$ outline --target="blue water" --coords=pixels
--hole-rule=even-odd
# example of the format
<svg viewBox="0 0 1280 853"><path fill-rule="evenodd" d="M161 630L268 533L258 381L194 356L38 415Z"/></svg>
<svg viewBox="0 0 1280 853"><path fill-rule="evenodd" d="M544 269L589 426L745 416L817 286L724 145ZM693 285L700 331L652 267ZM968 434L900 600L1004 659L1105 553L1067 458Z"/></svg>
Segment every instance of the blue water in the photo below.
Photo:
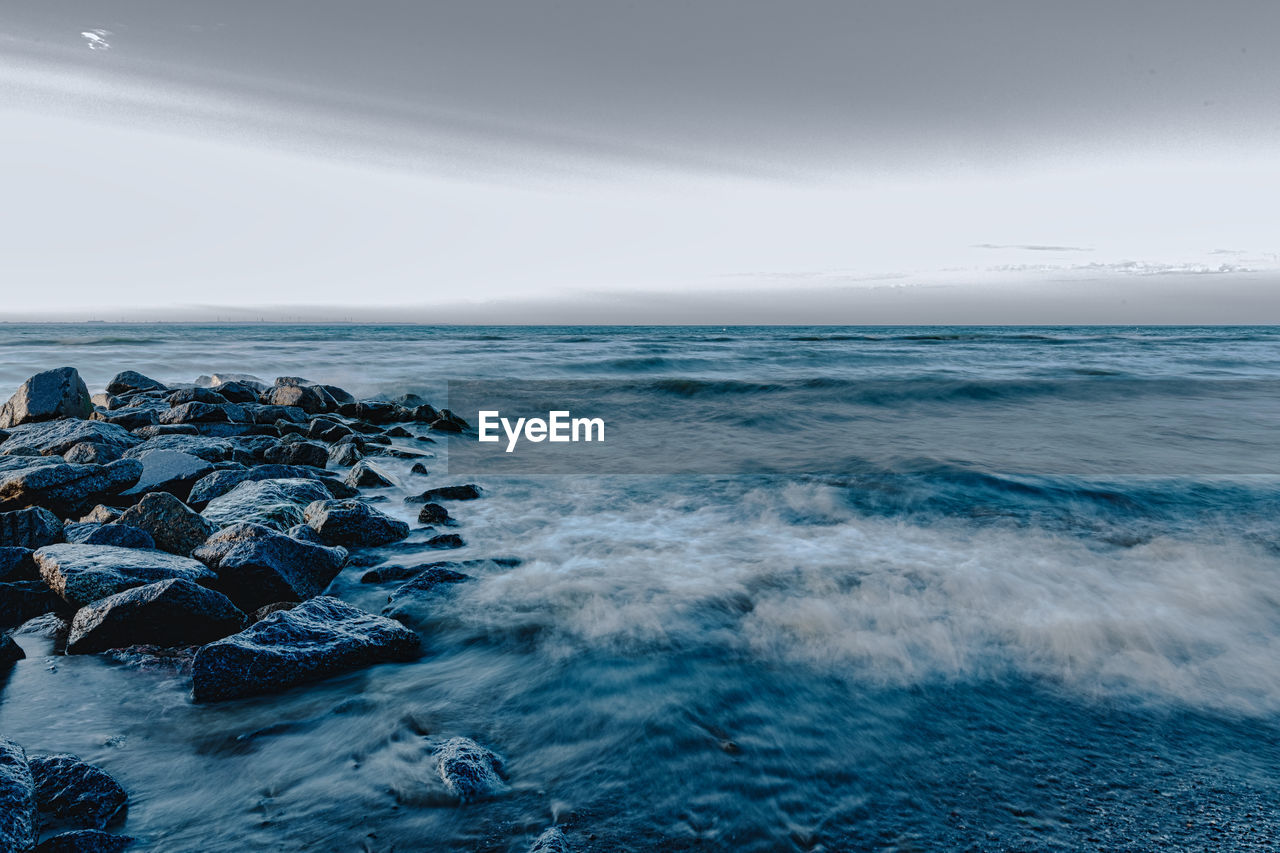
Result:
<svg viewBox="0 0 1280 853"><path fill-rule="evenodd" d="M41 368L74 364L95 391L123 368L178 382L217 372L304 376L369 396L416 392L440 401L454 379L593 387L619 438L606 457L557 474L467 472L440 447L428 482L478 481L489 496L455 508L468 557L519 555L522 566L479 569L480 579L410 608L428 653L414 665L378 667L277 696L212 707L192 706L182 672L95 657L51 658L39 638L19 636L28 653L1 693L0 730L34 750L72 750L113 770L134 796L125 828L147 850L522 850L551 821L563 824L577 850L1271 850L1280 821L1280 455L1280 330L1269 328L595 328L0 324L0 394ZM433 738L470 735L506 756L512 787L496 800L459 806L444 796L428 760ZM388 590L361 585L354 567L336 581L334 593L375 611ZM399 497L422 486L403 461L389 463L400 482L383 507L411 521ZM675 440L680 412L719 427L702 442Z"/></svg>

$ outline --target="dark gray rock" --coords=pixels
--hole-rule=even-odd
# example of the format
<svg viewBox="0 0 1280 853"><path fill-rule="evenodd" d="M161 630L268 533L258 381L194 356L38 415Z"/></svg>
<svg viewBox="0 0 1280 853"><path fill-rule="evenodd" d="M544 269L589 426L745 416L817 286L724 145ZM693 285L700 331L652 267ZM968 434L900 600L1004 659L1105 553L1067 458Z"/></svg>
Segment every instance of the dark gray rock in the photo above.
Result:
<svg viewBox="0 0 1280 853"><path fill-rule="evenodd" d="M440 418L430 423L429 428L434 431L449 433L459 433L463 432L464 428L455 422L444 418Z"/></svg>
<svg viewBox="0 0 1280 853"><path fill-rule="evenodd" d="M180 404L159 414L159 423L164 424L210 424L227 423L242 424L251 423L252 419L242 407L224 401L219 404L200 402L191 402Z"/></svg>
<svg viewBox="0 0 1280 853"><path fill-rule="evenodd" d="M288 465L304 465L322 469L326 466L328 459L328 450L324 445L313 442L303 441L284 443L268 449L263 455L264 460L269 463Z"/></svg>
<svg viewBox="0 0 1280 853"><path fill-rule="evenodd" d="M211 375L198 377L194 384L198 386L207 386L217 388L232 382L242 383L263 391L269 386L259 377L252 374L228 372L220 372Z"/></svg>
<svg viewBox="0 0 1280 853"><path fill-rule="evenodd" d="M557 827L550 827L539 835L531 847L528 853L570 853L571 849L563 832Z"/></svg>
<svg viewBox="0 0 1280 853"><path fill-rule="evenodd" d="M296 407L279 406L260 404L247 409L254 417L255 423L264 424L290 424L298 426L305 425L308 421L308 414Z"/></svg>
<svg viewBox="0 0 1280 853"><path fill-rule="evenodd" d="M385 431L385 435L392 438L408 438L413 437L413 433L401 426L393 426Z"/></svg>
<svg viewBox="0 0 1280 853"><path fill-rule="evenodd" d="M356 488L380 488L393 486L394 482L381 470L375 465L365 460L357 462L344 480L347 485Z"/></svg>
<svg viewBox="0 0 1280 853"><path fill-rule="evenodd" d="M25 751L20 745L6 738L0 737L0 851L27 851L34 846L36 839L36 788Z"/></svg>
<svg viewBox="0 0 1280 853"><path fill-rule="evenodd" d="M305 508L313 502L329 499L330 492L322 482L314 479L291 478L276 480L245 480L225 494L210 501L203 511L204 517L220 528L239 523L255 523L283 531L305 520Z"/></svg>
<svg viewBox="0 0 1280 853"><path fill-rule="evenodd" d="M124 512L116 524L133 526L150 534L159 549L174 554L187 556L218 530L218 525L188 507L176 497L166 492L153 492L144 496L139 503Z"/></svg>
<svg viewBox="0 0 1280 853"><path fill-rule="evenodd" d="M396 588L388 597L389 603L394 603L407 597L430 593L443 584L455 584L465 582L472 579L470 575L459 572L445 565L438 565L429 567L415 575L407 582Z"/></svg>
<svg viewBox="0 0 1280 853"><path fill-rule="evenodd" d="M67 643L67 654L97 653L108 649L139 645L152 645L164 647L201 645L240 631L246 625L246 617L225 595L184 579L176 578L129 589L80 608L73 619Z"/></svg>
<svg viewBox="0 0 1280 853"><path fill-rule="evenodd" d="M301 541L279 531L257 524L236 524L220 531L194 552L194 556L215 572L218 578L218 587L247 612L269 603L290 600L302 600L321 594L341 570L347 556L346 550Z"/></svg>
<svg viewBox="0 0 1280 853"><path fill-rule="evenodd" d="M292 526L286 531L287 535L297 540L314 544L320 545L324 544L318 533L307 524L303 523Z"/></svg>
<svg viewBox="0 0 1280 853"><path fill-rule="evenodd" d="M418 516L418 522L422 524L445 524L452 523L453 520L446 509L441 505L437 503L427 503L421 509Z"/></svg>
<svg viewBox="0 0 1280 853"><path fill-rule="evenodd" d="M70 754L32 755L28 760L36 791L36 803L41 816L61 825L90 829L103 829L117 815L127 802L127 793L107 772Z"/></svg>
<svg viewBox="0 0 1280 853"><path fill-rule="evenodd" d="M405 498L407 503L420 503L441 500L471 500L478 499L482 494L480 488L473 484L464 484L439 487L428 489L419 495Z"/></svg>
<svg viewBox="0 0 1280 853"><path fill-rule="evenodd" d="M106 387L107 393L114 395L123 395L145 391L168 391L167 386L160 382L135 371L130 370L119 373L109 381Z"/></svg>
<svg viewBox="0 0 1280 853"><path fill-rule="evenodd" d="M409 527L406 523L393 519L365 503L355 499L315 501L304 510L304 519L319 535L326 544L348 547L374 547L403 539L408 535Z"/></svg>
<svg viewBox="0 0 1280 853"><path fill-rule="evenodd" d="M198 435L198 431L194 425L184 424L171 424L161 425L157 423L131 429L133 434L143 440L149 440L160 437L173 435L194 436Z"/></svg>
<svg viewBox="0 0 1280 853"><path fill-rule="evenodd" d="M411 466L410 470L412 474L425 476L429 474L429 472L425 464L421 462L416 462Z"/></svg>
<svg viewBox="0 0 1280 853"><path fill-rule="evenodd" d="M72 446L62 455L66 462L74 464L105 464L121 458L122 452L119 447L89 442L82 442Z"/></svg>
<svg viewBox="0 0 1280 853"><path fill-rule="evenodd" d="M218 390L198 386L176 389L165 396L168 406L172 408L180 407L192 403L197 403L211 405L220 405L230 401Z"/></svg>
<svg viewBox="0 0 1280 853"><path fill-rule="evenodd" d="M346 425L329 419L329 415L313 418L308 426L305 434L308 438L315 439L328 443L333 443L348 435L352 435L353 431Z"/></svg>
<svg viewBox="0 0 1280 853"><path fill-rule="evenodd" d="M34 448L43 455L62 455L79 443L90 443L119 448L123 450L139 445L142 440L123 427L101 421L71 419L56 421L24 424L11 430L11 438L6 443Z"/></svg>
<svg viewBox="0 0 1280 853"><path fill-rule="evenodd" d="M66 529L67 541L75 544L90 545L108 545L127 548L154 549L156 544L152 536L145 531L131 526L113 523L89 523L67 524Z"/></svg>
<svg viewBox="0 0 1280 853"><path fill-rule="evenodd" d="M382 565L365 572L360 579L361 583L373 583L404 582L430 571L449 570L460 580L468 578L457 570L478 567L501 568L510 568L520 565L522 561L514 557L495 557L438 561L412 566L394 564Z"/></svg>
<svg viewBox="0 0 1280 853"><path fill-rule="evenodd" d="M105 415L99 412L95 414L95 420L100 420L109 424L116 425L131 431L159 424L159 411L149 408L125 408L117 411L109 412Z"/></svg>
<svg viewBox="0 0 1280 853"><path fill-rule="evenodd" d="M43 580L36 581L19 581L0 583L0 629L7 629L21 624L31 619L66 607L65 603L51 591Z"/></svg>
<svg viewBox="0 0 1280 853"><path fill-rule="evenodd" d="M118 520L122 512L120 509L109 507L105 505L99 504L78 520L82 523L87 523L91 522L102 523L110 523Z"/></svg>
<svg viewBox="0 0 1280 853"><path fill-rule="evenodd" d="M32 618L26 621L14 630L14 635L32 636L54 641L56 643L61 642L65 647L65 641L70 629L70 619L61 613L50 612Z"/></svg>
<svg viewBox="0 0 1280 853"><path fill-rule="evenodd" d="M299 602L295 601L282 601L264 605L253 612L250 616L250 623L255 624L273 613L292 609L297 606Z"/></svg>
<svg viewBox="0 0 1280 853"><path fill-rule="evenodd" d="M125 458L140 458L147 453L161 450L178 451L196 456L202 459L212 462L232 461L237 453L235 445L224 439L196 435L168 434L148 439L143 443L131 448L124 453Z"/></svg>
<svg viewBox="0 0 1280 853"><path fill-rule="evenodd" d="M229 381L216 386L216 392L228 401L238 404L257 403L259 396L259 389L248 383L241 381Z"/></svg>
<svg viewBox="0 0 1280 853"><path fill-rule="evenodd" d="M503 787L503 763L498 755L469 738L455 737L446 741L436 749L435 754L439 764L440 777L449 791L463 801L475 800L495 793Z"/></svg>
<svg viewBox="0 0 1280 853"><path fill-rule="evenodd" d="M418 636L397 622L362 611L339 600L323 596L308 600L289 610L275 612L240 633L205 646L197 652L193 665L194 699L199 702L216 701L278 691L296 684L316 680L339 672L383 662L412 660L420 653Z"/></svg>
<svg viewBox="0 0 1280 853"><path fill-rule="evenodd" d="M7 634L0 634L0 673L7 672L16 662L25 658L25 653L19 645Z"/></svg>
<svg viewBox="0 0 1280 853"><path fill-rule="evenodd" d="M362 460L364 456L355 442L346 442L334 445L330 450L328 460L329 466L340 467L353 466Z"/></svg>
<svg viewBox="0 0 1280 853"><path fill-rule="evenodd" d="M36 550L34 558L44 582L66 602L77 608L127 589L173 578L185 578L209 587L216 582L216 575L196 560L163 552L97 545L58 544Z"/></svg>
<svg viewBox="0 0 1280 853"><path fill-rule="evenodd" d="M107 833L100 830L87 829L89 830L74 830L53 836L40 843L35 849L34 853L117 853L129 847L134 841L132 837Z"/></svg>
<svg viewBox="0 0 1280 853"><path fill-rule="evenodd" d="M215 470L214 463L192 454L174 450L154 450L134 457L143 464L143 472L134 486L122 493L123 496L140 495L152 492L167 492L181 499L186 499L195 483Z"/></svg>
<svg viewBox="0 0 1280 853"><path fill-rule="evenodd" d="M318 414L330 410L330 405L325 401L328 395L311 386L290 384L275 386L263 393L261 400L263 404L297 408L309 414Z"/></svg>
<svg viewBox="0 0 1280 853"><path fill-rule="evenodd" d="M64 526L62 521L48 510L38 507L31 507L26 509L8 512L0 512L0 546L33 549L65 541Z"/></svg>
<svg viewBox="0 0 1280 853"><path fill-rule="evenodd" d="M33 549L21 547L4 546L0 548L0 582L11 582L17 580L34 580L36 576L34 561L32 557Z"/></svg>
<svg viewBox="0 0 1280 853"><path fill-rule="evenodd" d="M423 543L423 548L446 549L460 548L465 546L465 542L460 535L451 533L437 535L430 538Z"/></svg>
<svg viewBox="0 0 1280 853"><path fill-rule="evenodd" d="M74 465L68 464L42 465L0 473L0 511L10 510L33 506L45 507L62 516L76 516L87 508L118 494L136 483L142 472L142 465L136 459L121 459L106 465Z"/></svg>
<svg viewBox="0 0 1280 853"><path fill-rule="evenodd" d="M335 407L356 402L354 396L344 389L333 385L323 384L318 386L321 390L325 391L334 402Z"/></svg>
<svg viewBox="0 0 1280 853"><path fill-rule="evenodd" d="M63 367L39 373L26 380L0 410L0 428L9 428L23 424L47 421L63 418L88 418L94 410L87 387L74 368Z"/></svg>

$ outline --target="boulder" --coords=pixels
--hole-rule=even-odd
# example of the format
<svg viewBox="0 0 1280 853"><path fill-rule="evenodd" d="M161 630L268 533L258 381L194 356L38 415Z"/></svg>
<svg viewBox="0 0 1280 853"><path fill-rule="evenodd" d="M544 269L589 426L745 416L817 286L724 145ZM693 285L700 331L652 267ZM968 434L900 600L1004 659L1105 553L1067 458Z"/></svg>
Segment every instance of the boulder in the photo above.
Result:
<svg viewBox="0 0 1280 853"><path fill-rule="evenodd" d="M252 385L243 381L234 380L215 385L217 393L227 401L238 404L257 403L259 396L259 389Z"/></svg>
<svg viewBox="0 0 1280 853"><path fill-rule="evenodd" d="M429 473L428 469L424 463L420 462L416 462L410 467L410 472L416 475L428 475Z"/></svg>
<svg viewBox="0 0 1280 853"><path fill-rule="evenodd" d="M294 384L278 385L265 391L260 399L263 404L287 407L296 407L308 414L316 414L331 410L326 400L328 396L315 387Z"/></svg>
<svg viewBox="0 0 1280 853"><path fill-rule="evenodd" d="M24 650L7 634L0 634L0 673L6 673L18 661L26 657Z"/></svg>
<svg viewBox="0 0 1280 853"><path fill-rule="evenodd" d="M90 442L82 442L72 446L63 455L64 461L75 464L105 464L121 458L122 452L118 447Z"/></svg>
<svg viewBox="0 0 1280 853"><path fill-rule="evenodd" d="M414 503L432 502L439 500L472 500L477 499L482 495L479 487L473 484L464 484L439 487L428 489L419 495L405 498L405 502Z"/></svg>
<svg viewBox="0 0 1280 853"><path fill-rule="evenodd" d="M159 416L159 424L185 424L248 423L252 420L242 407L223 401L217 404L202 402L187 402L164 411Z"/></svg>
<svg viewBox="0 0 1280 853"><path fill-rule="evenodd" d="M321 545L324 544L318 533L307 524L304 523L295 525L286 531L287 535L300 541Z"/></svg>
<svg viewBox="0 0 1280 853"><path fill-rule="evenodd" d="M70 754L31 755L28 761L35 786L37 807L41 816L61 825L89 829L102 829L117 815L127 802L127 794L117 781L105 771Z"/></svg>
<svg viewBox="0 0 1280 853"><path fill-rule="evenodd" d="M140 444L125 451L124 456L128 458L140 458L147 453L160 450L180 451L211 462L232 461L236 454L236 447L228 440L211 437L182 434L166 434L150 438Z"/></svg>
<svg viewBox="0 0 1280 853"><path fill-rule="evenodd" d="M5 443L33 448L43 455L62 455L79 443L88 443L118 448L122 451L140 444L142 440L121 426L96 420L72 420L25 424L12 430L10 440Z"/></svg>
<svg viewBox="0 0 1280 853"><path fill-rule="evenodd" d="M215 470L214 464L196 455L175 450L154 450L134 457L143 464L143 472L134 486L122 493L123 496L142 495L151 492L167 492L185 500L196 482Z"/></svg>
<svg viewBox="0 0 1280 853"><path fill-rule="evenodd" d="M175 578L123 591L80 608L73 618L67 644L67 654L97 653L108 649L139 645L152 645L164 647L202 645L241 630L246 625L246 617L225 595L182 578Z"/></svg>
<svg viewBox="0 0 1280 853"><path fill-rule="evenodd" d="M494 793L503 787L503 763L498 755L469 738L455 737L446 741L436 749L435 756L439 764L440 777L449 791L463 801L474 800Z"/></svg>
<svg viewBox="0 0 1280 853"><path fill-rule="evenodd" d="M241 383L256 387L260 390L264 390L268 387L264 381L256 375L244 373L221 372L206 376L197 377L194 384L200 386L209 386L217 388L232 382Z"/></svg>
<svg viewBox="0 0 1280 853"><path fill-rule="evenodd" d="M333 498L354 497L355 491L341 482L324 475L313 467L282 465L260 465L253 468L215 471L205 476L193 486L188 497L188 503L194 506L205 504L227 493L242 482L251 481L297 479L310 479L321 483Z"/></svg>
<svg viewBox="0 0 1280 853"><path fill-rule="evenodd" d="M364 457L355 442L346 442L333 445L329 452L328 461L330 466L341 467L354 466Z"/></svg>
<svg viewBox="0 0 1280 853"><path fill-rule="evenodd" d="M38 507L30 507L26 509L0 513L0 546L33 549L65 541L63 522L57 516L45 509Z"/></svg>
<svg viewBox="0 0 1280 853"><path fill-rule="evenodd" d="M255 523L283 531L305 520L305 508L313 502L330 499L330 494L324 484L315 479L247 480L240 483L225 494L210 501L203 511L203 516L219 528L238 523Z"/></svg>
<svg viewBox="0 0 1280 853"><path fill-rule="evenodd" d="M45 507L62 516L76 516L91 506L120 493L137 482L142 472L142 464L134 459L121 459L106 465L77 465L67 464L41 465L0 472L0 511L10 510L33 506Z"/></svg>
<svg viewBox="0 0 1280 853"><path fill-rule="evenodd" d="M45 547L36 551L34 557L41 576L47 585L65 601L77 608L131 588L173 578L183 578L211 587L217 576L197 560L163 552L101 545L60 544Z"/></svg>
<svg viewBox="0 0 1280 853"><path fill-rule="evenodd" d="M138 372L129 370L118 373L109 381L106 387L107 393L114 395L123 395L146 391L167 391L167 386Z"/></svg>
<svg viewBox="0 0 1280 853"><path fill-rule="evenodd" d="M360 583L380 583L408 581L426 572L443 569L448 570L459 580L468 578L456 570L477 567L502 568L510 568L520 565L522 561L514 557L496 557L492 558L480 558L438 561L412 566L393 564L384 565L373 568L363 574L360 579Z"/></svg>
<svg viewBox="0 0 1280 853"><path fill-rule="evenodd" d="M6 629L19 625L33 618L61 609L66 608L64 602L50 590L46 582L38 581L19 581L0 583L0 629Z"/></svg>
<svg viewBox="0 0 1280 853"><path fill-rule="evenodd" d="M59 613L46 613L26 621L14 630L14 634L18 635L38 637L60 643L65 647L65 640L70 628L70 619Z"/></svg>
<svg viewBox="0 0 1280 853"><path fill-rule="evenodd" d="M16 743L0 736L0 851L28 851L34 846L36 839L36 789L25 751Z"/></svg>
<svg viewBox="0 0 1280 853"><path fill-rule="evenodd" d="M120 509L109 507L100 503L78 520L82 523L87 523L91 522L102 523L110 523L118 520L122 512Z"/></svg>
<svg viewBox="0 0 1280 853"><path fill-rule="evenodd" d="M463 427L455 422L444 418L440 418L429 423L429 428L434 431L449 433L459 433L463 432Z"/></svg>
<svg viewBox="0 0 1280 853"><path fill-rule="evenodd" d="M417 519L420 524L447 524L453 521L447 510L441 505L437 503L427 503L421 509Z"/></svg>
<svg viewBox="0 0 1280 853"><path fill-rule="evenodd" d="M345 436L353 434L351 428L343 424L330 420L328 416L314 418L308 426L305 434L308 438L317 439L326 443L333 443Z"/></svg>
<svg viewBox="0 0 1280 853"><path fill-rule="evenodd" d="M531 847L528 853L571 853L564 832L557 827L550 827L540 834Z"/></svg>
<svg viewBox="0 0 1280 853"><path fill-rule="evenodd" d="M344 389L337 386L326 384L322 384L317 387L327 393L330 398L334 401L335 407L356 402L354 396Z"/></svg>
<svg viewBox="0 0 1280 853"><path fill-rule="evenodd" d="M257 623L273 613L285 610L293 609L300 602L294 601L282 601L264 605L253 612L249 618L251 624Z"/></svg>
<svg viewBox="0 0 1280 853"><path fill-rule="evenodd" d="M112 834L98 830L89 829L65 832L51 837L40 843L35 849L34 853L117 853L129 847L134 841L132 837Z"/></svg>
<svg viewBox="0 0 1280 853"><path fill-rule="evenodd" d="M376 466L365 459L357 462L344 480L347 485L356 488L379 488L393 486L394 482L382 471Z"/></svg>
<svg viewBox="0 0 1280 853"><path fill-rule="evenodd" d="M418 635L393 620L370 614L334 598L322 596L308 600L289 610L278 611L241 632L200 648L193 662L193 693L197 702L217 701L272 692L348 670L384 662L413 660L419 653Z"/></svg>
<svg viewBox="0 0 1280 853"><path fill-rule="evenodd" d="M131 526L113 523L98 523L89 522L70 524L66 526L67 541L75 544L90 545L108 545L127 548L154 549L156 544L152 536L145 531Z"/></svg>
<svg viewBox="0 0 1280 853"><path fill-rule="evenodd" d="M393 426L385 431L385 435L392 438L408 438L413 437L413 433L401 426Z"/></svg>
<svg viewBox="0 0 1280 853"><path fill-rule="evenodd" d="M161 425L157 423L131 429L133 434L143 440L148 440L159 437L175 435L194 436L198 435L198 431L194 425L186 424L171 424Z"/></svg>
<svg viewBox="0 0 1280 853"><path fill-rule="evenodd" d="M138 528L151 535L159 549L174 554L187 556L218 530L218 525L188 507L176 497L166 492L153 492L144 496L138 504L126 510L116 524Z"/></svg>
<svg viewBox="0 0 1280 853"><path fill-rule="evenodd" d="M39 373L27 379L0 409L0 428L9 428L24 424L67 418L85 419L93 413L93 407L87 387L74 368L64 367Z"/></svg>
<svg viewBox="0 0 1280 853"><path fill-rule="evenodd" d="M433 536L422 544L424 548L439 549L446 549L461 548L465 546L465 542L460 535L452 533Z"/></svg>
<svg viewBox="0 0 1280 853"><path fill-rule="evenodd" d="M33 549L23 547L3 546L0 550L0 582L9 582L17 580L34 580L36 576L34 562L32 558Z"/></svg>
<svg viewBox="0 0 1280 853"><path fill-rule="evenodd" d="M394 519L363 502L355 499L317 501L307 506L304 512L304 519L319 535L326 544L348 547L374 547L403 539L409 534L409 524Z"/></svg>
<svg viewBox="0 0 1280 853"><path fill-rule="evenodd" d="M301 465L324 469L327 463L329 452L325 446L318 443L306 441L295 441L293 442L283 442L265 451L263 457L266 462L285 465Z"/></svg>
<svg viewBox="0 0 1280 853"><path fill-rule="evenodd" d="M321 594L341 570L347 556L346 550L301 541L279 531L257 524L241 523L224 528L194 552L194 556L216 573L219 588L247 612L273 602L302 600Z"/></svg>
<svg viewBox="0 0 1280 853"><path fill-rule="evenodd" d="M404 598L430 592L443 584L454 584L472 580L471 576L454 570L446 565L436 565L427 568L415 575L407 582L396 588L388 597L388 601L392 603Z"/></svg>
<svg viewBox="0 0 1280 853"><path fill-rule="evenodd" d="M150 408L125 408L120 410L103 414L99 412L95 412L95 420L100 420L106 423L119 426L131 431L155 425L159 423L158 411Z"/></svg>

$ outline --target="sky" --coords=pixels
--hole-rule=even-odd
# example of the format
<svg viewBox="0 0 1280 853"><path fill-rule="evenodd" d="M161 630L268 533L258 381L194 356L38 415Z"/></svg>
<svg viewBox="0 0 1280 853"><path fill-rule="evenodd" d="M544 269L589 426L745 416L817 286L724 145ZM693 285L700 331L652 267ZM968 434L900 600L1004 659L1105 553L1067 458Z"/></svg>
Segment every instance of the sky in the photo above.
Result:
<svg viewBox="0 0 1280 853"><path fill-rule="evenodd" d="M763 3L756 0L470 0L466 3L306 0L9 0L0 24L0 319L270 319L449 322L1156 323L1280 322L1280 48L1280 4L1272 2L909 0Z"/></svg>

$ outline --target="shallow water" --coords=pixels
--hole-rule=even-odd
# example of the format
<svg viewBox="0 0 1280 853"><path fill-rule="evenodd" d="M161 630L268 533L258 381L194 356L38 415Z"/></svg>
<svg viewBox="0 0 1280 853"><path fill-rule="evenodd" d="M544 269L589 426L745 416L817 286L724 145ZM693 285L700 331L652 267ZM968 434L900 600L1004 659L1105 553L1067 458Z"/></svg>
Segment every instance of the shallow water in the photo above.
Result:
<svg viewBox="0 0 1280 853"><path fill-rule="evenodd" d="M662 474L471 475L488 496L450 507L468 544L461 552L387 552L390 562L514 555L524 564L476 568L477 580L415 601L403 616L422 633L427 652L417 664L380 666L272 697L195 707L181 671L97 657L50 657L46 640L18 637L28 652L0 694L0 730L32 750L72 751L111 770L132 794L125 830L149 850L523 850L548 823L560 822L578 850L1048 850L1267 849L1276 832L1280 757L1280 487L1272 438L1279 414L1280 332L1271 329L639 328L611 329L100 325L0 325L0 392L39 369L72 363L94 387L126 367L174 382L218 371L302 375L365 394L419 392L440 400L450 379L605 380L617 396L600 398L624 434L661 407L704 412L749 449L800 432L810 453L766 473L733 467L741 452L714 441ZM459 805L447 797L429 758L434 743L469 735L505 756L510 788L492 801ZM428 477L409 474L409 461L389 462L399 482L382 508L412 521L402 494L462 479L439 445ZM391 587L360 584L353 566L335 582L334 593L376 612Z"/></svg>

